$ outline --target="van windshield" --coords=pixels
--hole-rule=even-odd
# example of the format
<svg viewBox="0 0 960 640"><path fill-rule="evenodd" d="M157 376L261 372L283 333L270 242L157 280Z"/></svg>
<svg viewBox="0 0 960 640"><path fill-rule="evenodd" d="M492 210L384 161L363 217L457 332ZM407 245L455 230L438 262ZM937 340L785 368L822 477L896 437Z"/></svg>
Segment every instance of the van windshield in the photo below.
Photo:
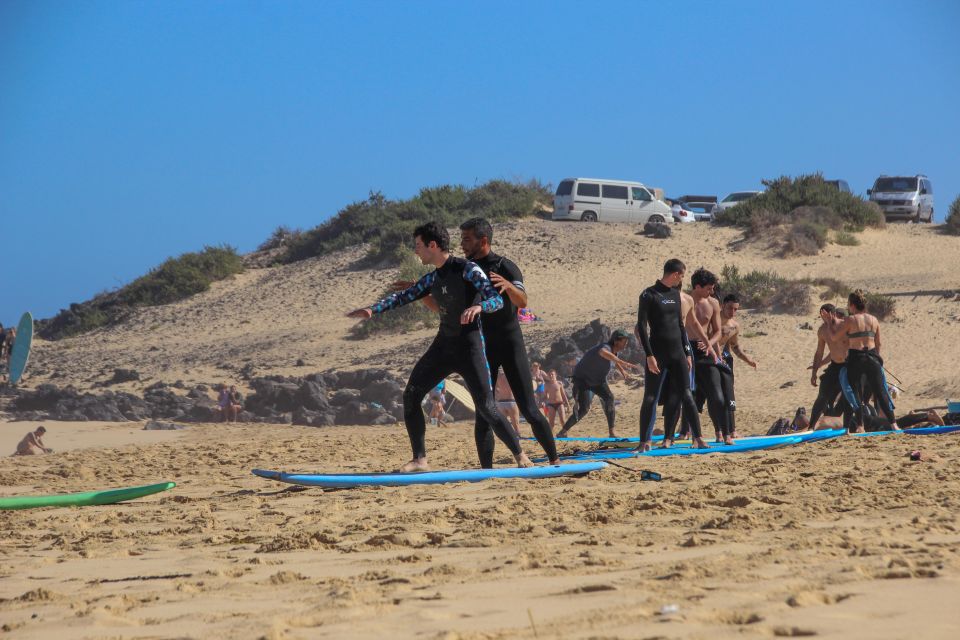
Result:
<svg viewBox="0 0 960 640"><path fill-rule="evenodd" d="M917 191L918 185L917 177L894 177L892 178L878 178L874 186L873 192L913 192Z"/></svg>
<svg viewBox="0 0 960 640"><path fill-rule="evenodd" d="M567 196L571 195L573 187L573 181L567 180L561 182L558 186L556 193L557 196Z"/></svg>

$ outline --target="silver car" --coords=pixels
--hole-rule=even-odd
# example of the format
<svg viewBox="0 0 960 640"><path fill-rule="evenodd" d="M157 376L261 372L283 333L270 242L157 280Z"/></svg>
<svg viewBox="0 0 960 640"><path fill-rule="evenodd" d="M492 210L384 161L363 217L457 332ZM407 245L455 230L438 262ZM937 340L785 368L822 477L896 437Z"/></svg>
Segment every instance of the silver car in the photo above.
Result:
<svg viewBox="0 0 960 640"><path fill-rule="evenodd" d="M719 213L744 201L754 197L763 192L760 191L742 191L731 193L720 201L716 206L712 213L715 214Z"/></svg>

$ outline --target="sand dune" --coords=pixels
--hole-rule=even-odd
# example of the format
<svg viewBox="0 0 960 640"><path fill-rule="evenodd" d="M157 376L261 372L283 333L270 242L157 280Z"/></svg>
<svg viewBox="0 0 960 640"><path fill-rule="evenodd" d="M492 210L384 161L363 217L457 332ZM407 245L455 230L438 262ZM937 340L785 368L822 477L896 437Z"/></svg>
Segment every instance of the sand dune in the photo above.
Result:
<svg viewBox="0 0 960 640"><path fill-rule="evenodd" d="M184 637L345 638L731 638L736 637L955 638L960 621L954 602L960 594L959 436L851 438L735 456L632 460L585 478L326 492L294 490L251 476L251 467L314 471L390 470L410 454L402 426L313 428L272 425L194 425L180 432L140 432L137 425L52 424L46 442L59 453L43 458L0 458L1 495L66 492L175 480L174 491L113 507L0 513L0 627L16 638ZM27 385L51 382L89 388L120 367L138 368L145 380L119 386L136 390L156 380L208 383L234 379L248 362L261 374L298 374L339 367L386 366L405 375L431 336L431 329L359 342L347 340L343 311L373 300L394 272L352 269L356 254L344 254L246 273L182 304L140 311L128 324L57 343L39 342ZM534 307L546 322L524 328L529 342L542 347L597 317L612 326L632 327L638 292L656 278L662 261L677 254L691 266L773 269L787 276L837 277L851 284L890 293L957 288L957 243L924 227L902 226L863 233L860 247L830 246L822 257L781 259L762 246L740 244L734 230L690 226L661 242L637 236L633 227L526 221L497 228L497 245L524 268ZM772 420L814 399L805 369L815 348L814 313L799 317L743 312L744 347L760 361L759 370L738 369L738 423L744 433L762 433ZM946 396L960 397L956 360L960 303L922 295L898 297L898 319L884 325L886 361L908 387L900 408L942 403ZM438 469L475 466L471 425L459 423L427 434L431 461ZM641 390L615 384L621 433L636 431ZM597 410L576 428L586 436L605 432ZM7 449L32 425L0 424ZM661 471L662 483L640 482L633 468ZM906 454L918 447L932 460L911 463ZM496 463L511 462L501 446Z"/></svg>

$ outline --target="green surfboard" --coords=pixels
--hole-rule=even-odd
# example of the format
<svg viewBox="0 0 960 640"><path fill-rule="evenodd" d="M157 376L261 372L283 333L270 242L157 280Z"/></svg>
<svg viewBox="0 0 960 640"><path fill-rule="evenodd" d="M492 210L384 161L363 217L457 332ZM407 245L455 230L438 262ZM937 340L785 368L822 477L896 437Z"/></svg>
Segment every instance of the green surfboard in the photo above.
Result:
<svg viewBox="0 0 960 640"><path fill-rule="evenodd" d="M33 319L31 313L27 312L22 315L17 327L15 342L10 354L9 369L9 380L11 384L16 384L22 376L28 363L32 343L33 331Z"/></svg>
<svg viewBox="0 0 960 640"><path fill-rule="evenodd" d="M177 485L173 482L164 482L156 484L108 490L79 493L41 496L30 496L0 497L0 510L12 510L47 507L86 506L111 504L136 499L171 489Z"/></svg>

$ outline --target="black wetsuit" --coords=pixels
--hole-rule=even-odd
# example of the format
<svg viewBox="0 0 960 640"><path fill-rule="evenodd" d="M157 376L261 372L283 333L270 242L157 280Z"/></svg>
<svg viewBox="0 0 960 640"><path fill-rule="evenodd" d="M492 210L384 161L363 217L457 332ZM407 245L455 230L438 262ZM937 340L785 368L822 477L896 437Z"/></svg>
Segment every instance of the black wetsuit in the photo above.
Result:
<svg viewBox="0 0 960 640"><path fill-rule="evenodd" d="M591 394L597 395L601 400L609 431L613 432L615 424L615 401L606 379L613 363L600 355L603 351L613 353L609 344L605 342L597 345L588 350L575 367L573 374L573 394L576 404L575 409L562 428L564 434L588 413L591 403Z"/></svg>
<svg viewBox="0 0 960 640"><path fill-rule="evenodd" d="M645 368L645 388L640 418L640 440L645 443L650 441L656 419L656 407L665 384L672 385L675 392L670 394L664 408L664 415L671 415L679 402L684 417L690 424L694 437L701 437L699 417L690 385L689 370L686 358L691 352L683 324L680 292L659 282L644 290L639 299L637 330L645 353L656 358L661 373L655 374Z"/></svg>
<svg viewBox="0 0 960 640"><path fill-rule="evenodd" d="M508 381L520 412L530 425L535 436L550 460L557 459L555 439L546 418L539 409L533 390L531 370L520 325L517 318L517 309L508 296L503 295L503 308L484 317L482 325L486 353L494 389L501 366ZM474 262L488 275L496 273L518 288L524 290L523 276L516 264L492 252ZM475 434L478 444L478 450L492 450L494 446L492 428L480 414L476 413Z"/></svg>
<svg viewBox="0 0 960 640"><path fill-rule="evenodd" d="M820 377L819 392L811 410L810 419L811 428L815 428L817 421L824 415L832 415L835 409L840 408L837 402L838 396L842 399L839 401L845 405L845 400L842 395L840 376L845 364L831 361Z"/></svg>
<svg viewBox="0 0 960 640"><path fill-rule="evenodd" d="M845 417L845 424L850 426L852 418L854 424L862 426L865 424L865 395L869 392L873 397L879 409L891 423L895 422L895 408L886 383L882 359L875 349L855 350L851 348L848 352L845 369L840 374L841 387L849 406L848 413Z"/></svg>
<svg viewBox="0 0 960 640"><path fill-rule="evenodd" d="M724 437L733 435L735 431L735 402L732 355L726 350L721 354L723 358L722 362L716 362L705 352L692 345L695 354L694 361L694 395L698 413L702 413L705 403L715 427ZM665 414L665 437L671 435L680 413L679 403L672 415ZM690 425L684 419L679 436L684 439L690 432Z"/></svg>
<svg viewBox="0 0 960 640"><path fill-rule="evenodd" d="M511 425L496 409L492 389L490 373L484 349L480 317L468 324L460 324L460 315L469 307L479 303L485 315L500 309L504 303L482 270L475 263L451 256L441 267L429 273L408 289L387 297L371 307L373 313L381 313L431 295L440 307L440 324L438 334L426 352L415 365L403 394L404 417L415 459L425 457L425 422L421 407L422 400L438 383L452 373L458 373L462 376L476 406L476 410L516 456L521 452L519 440ZM492 439L477 438L481 466L488 468L492 466L493 452Z"/></svg>

